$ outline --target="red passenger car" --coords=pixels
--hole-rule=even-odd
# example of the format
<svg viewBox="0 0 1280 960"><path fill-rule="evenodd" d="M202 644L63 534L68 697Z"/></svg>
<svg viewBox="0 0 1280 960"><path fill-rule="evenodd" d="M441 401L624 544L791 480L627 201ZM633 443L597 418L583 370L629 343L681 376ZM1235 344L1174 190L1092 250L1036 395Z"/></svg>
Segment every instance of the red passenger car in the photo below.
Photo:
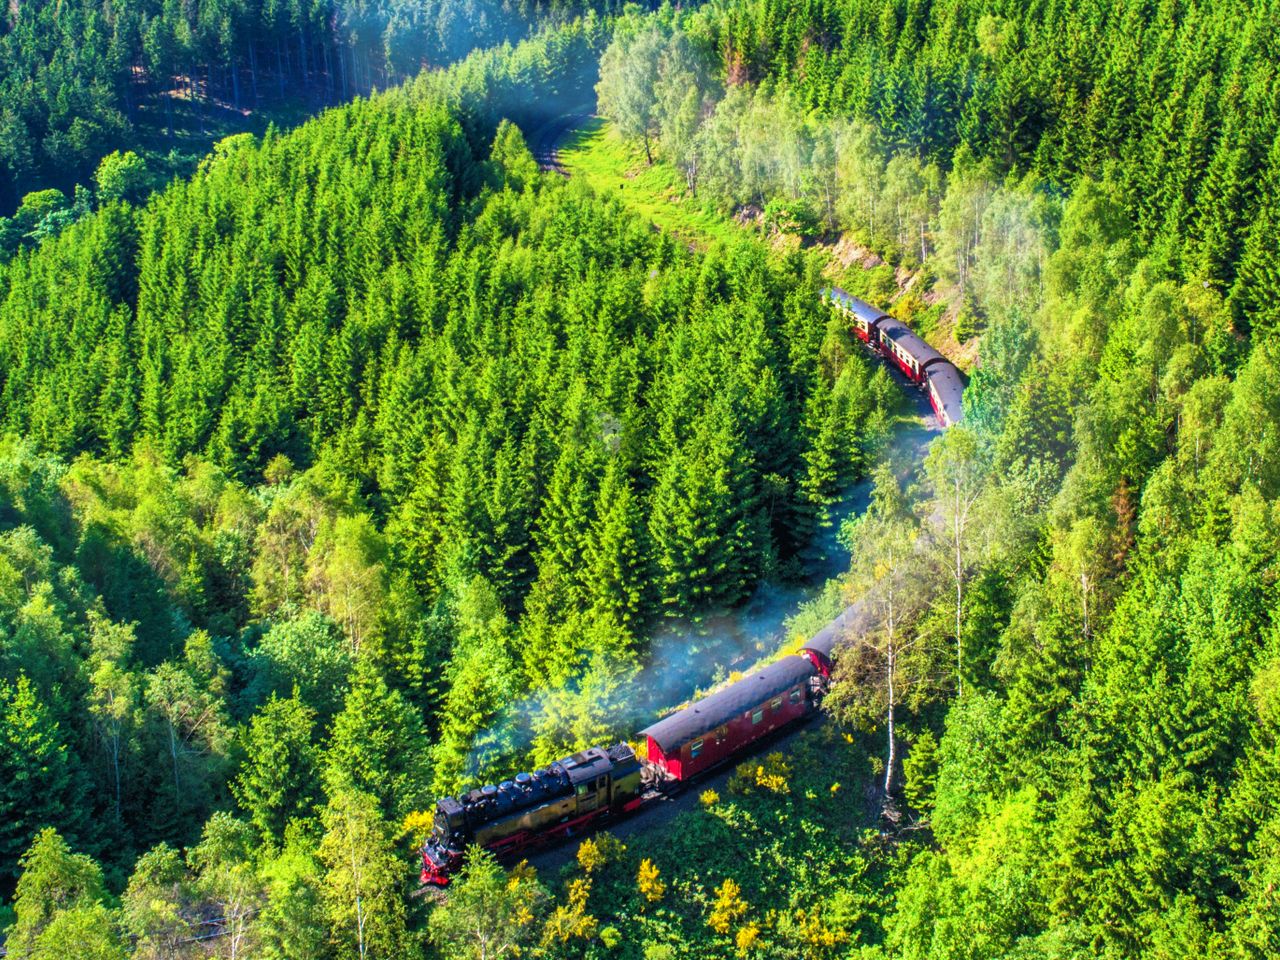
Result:
<svg viewBox="0 0 1280 960"><path fill-rule="evenodd" d="M881 352L890 360L914 383L923 384L926 378L925 371L931 364L945 360L940 353L924 341L900 321L887 317L878 324Z"/></svg>
<svg viewBox="0 0 1280 960"><path fill-rule="evenodd" d="M640 732L647 740L648 760L677 780L686 780L730 757L751 743L812 711L814 704L814 690L811 681L818 673L814 663L806 657L792 655L772 664L656 723Z"/></svg>
<svg viewBox="0 0 1280 960"><path fill-rule="evenodd" d="M881 320L889 318L884 312L839 288L829 288L823 291L823 296L850 321L852 331L864 342L874 344L877 326Z"/></svg>

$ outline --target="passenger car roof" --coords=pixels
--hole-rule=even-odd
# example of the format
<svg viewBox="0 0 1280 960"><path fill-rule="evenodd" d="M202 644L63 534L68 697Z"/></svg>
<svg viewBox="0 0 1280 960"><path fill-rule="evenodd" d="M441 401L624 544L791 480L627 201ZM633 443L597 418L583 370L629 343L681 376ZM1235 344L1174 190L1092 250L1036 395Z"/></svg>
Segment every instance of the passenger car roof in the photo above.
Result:
<svg viewBox="0 0 1280 960"><path fill-rule="evenodd" d="M955 424L963 418L963 381L958 370L949 361L930 366L928 374L931 387L937 394L939 405L943 408L948 424Z"/></svg>
<svg viewBox="0 0 1280 960"><path fill-rule="evenodd" d="M869 323L874 323L888 316L885 312L837 287L832 287L823 291L824 295L831 301L844 307L849 310L860 319Z"/></svg>
<svg viewBox="0 0 1280 960"><path fill-rule="evenodd" d="M916 363L922 369L932 362L945 360L942 355L899 320L889 317L879 323L880 336L889 338L902 350L915 359Z"/></svg>
<svg viewBox="0 0 1280 960"><path fill-rule="evenodd" d="M803 657L792 655L767 666L663 719L640 731L640 735L650 737L667 753L723 724L813 675L814 669L811 663Z"/></svg>

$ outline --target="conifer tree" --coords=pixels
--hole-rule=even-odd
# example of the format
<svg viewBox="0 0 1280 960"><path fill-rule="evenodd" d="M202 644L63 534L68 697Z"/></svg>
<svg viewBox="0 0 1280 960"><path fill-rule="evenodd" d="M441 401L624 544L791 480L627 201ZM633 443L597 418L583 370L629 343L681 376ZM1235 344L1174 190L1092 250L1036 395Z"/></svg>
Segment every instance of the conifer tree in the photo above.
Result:
<svg viewBox="0 0 1280 960"><path fill-rule="evenodd" d="M39 835L42 839L30 857L70 855L60 833L79 837L84 831L86 808L84 785L75 754L71 753L48 706L38 698L29 680L21 675L16 684L0 683L0 813L0 883L10 890L18 876L17 861Z"/></svg>
<svg viewBox="0 0 1280 960"><path fill-rule="evenodd" d="M254 716L245 737L245 757L238 776L231 784L232 793L265 843L279 845L283 840L287 825L296 818L309 816L318 798L315 748L312 739L316 713L295 697L283 701L273 696Z"/></svg>

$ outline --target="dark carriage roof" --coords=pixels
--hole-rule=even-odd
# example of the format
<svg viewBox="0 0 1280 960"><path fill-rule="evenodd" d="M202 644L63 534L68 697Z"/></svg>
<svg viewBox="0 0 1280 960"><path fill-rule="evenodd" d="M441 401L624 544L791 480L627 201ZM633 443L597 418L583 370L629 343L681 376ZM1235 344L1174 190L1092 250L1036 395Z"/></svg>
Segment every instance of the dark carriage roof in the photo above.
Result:
<svg viewBox="0 0 1280 960"><path fill-rule="evenodd" d="M803 657L793 655L782 659L681 710L640 731L640 735L650 737L667 753L700 735L705 734L815 674L813 666Z"/></svg>
<svg viewBox="0 0 1280 960"><path fill-rule="evenodd" d="M810 638L808 642L802 643L802 648L817 651L830 661L834 649L838 643L846 637L856 635L865 630L868 616L863 605L860 601L849 606L834 619Z"/></svg>
<svg viewBox="0 0 1280 960"><path fill-rule="evenodd" d="M872 324L888 316L883 311L837 287L824 289L823 293L825 297L847 309L864 322Z"/></svg>
<svg viewBox="0 0 1280 960"><path fill-rule="evenodd" d="M888 338L915 360L918 366L922 369L932 362L945 360L942 355L900 321L889 316L878 325L882 338Z"/></svg>
<svg viewBox="0 0 1280 960"><path fill-rule="evenodd" d="M963 418L963 407L962 402L964 385L961 376L956 368L947 361L930 366L928 373L931 386L937 395L939 403L945 414L948 424L955 424Z"/></svg>

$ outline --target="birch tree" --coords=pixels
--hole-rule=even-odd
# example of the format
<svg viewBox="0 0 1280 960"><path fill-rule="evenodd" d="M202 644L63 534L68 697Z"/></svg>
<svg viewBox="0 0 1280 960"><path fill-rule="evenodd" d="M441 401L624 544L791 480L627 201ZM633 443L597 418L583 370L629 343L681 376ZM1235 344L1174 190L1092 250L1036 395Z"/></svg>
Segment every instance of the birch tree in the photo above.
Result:
<svg viewBox="0 0 1280 960"><path fill-rule="evenodd" d="M110 771L113 808L117 823L122 819L122 756L127 740L126 734L135 726L139 695L137 675L130 670L129 661L135 640L133 626L114 624L99 614L90 614L91 652L88 664L90 688L87 699L87 707L103 747Z"/></svg>
<svg viewBox="0 0 1280 960"><path fill-rule="evenodd" d="M430 936L448 960L498 960L521 955L526 944L532 942L538 930L537 918L546 905L547 895L529 873L519 869L509 878L490 853L473 847L468 855L467 864L459 877L451 886L448 901L434 912L430 920Z"/></svg>
<svg viewBox="0 0 1280 960"><path fill-rule="evenodd" d="M925 564L917 543L921 532L890 466L883 464L876 471L872 501L866 513L855 524L852 535L852 587L860 593L861 615L854 620L859 626L842 656L829 702L836 714L868 730L885 729L886 755L883 789L886 811L891 807L897 752L898 710L922 692L929 673L928 652L919 636L912 634L912 625L926 594Z"/></svg>
<svg viewBox="0 0 1280 960"><path fill-rule="evenodd" d="M985 485L986 457L976 434L961 425L949 430L932 444L924 465L934 496L926 505L926 524L954 583L955 595L955 617L956 687L958 695L963 693L964 647L963 634L964 592L971 571L980 534L977 529L978 503Z"/></svg>
<svg viewBox="0 0 1280 960"><path fill-rule="evenodd" d="M332 931L340 957L366 960L370 957L395 956L406 938L404 900L399 888L405 873L405 865L394 849L391 826L381 818L376 798L354 790L344 790L334 795L323 815L325 833L320 846L320 858L327 868L324 893Z"/></svg>
<svg viewBox="0 0 1280 960"><path fill-rule="evenodd" d="M655 22L633 32L620 30L600 60L600 81L596 87L600 112L611 120L625 138L641 140L648 163L653 163L652 145L657 123L657 99L656 88L659 78L659 64L666 42L665 29Z"/></svg>
<svg viewBox="0 0 1280 960"><path fill-rule="evenodd" d="M259 839L252 825L223 812L213 814L205 827L200 844L189 853L189 862L197 874L197 886L200 892L216 909L221 921L219 927L221 933L216 946L217 954L230 960L243 960L254 955L253 919L260 907L264 894L263 887L255 872L253 854Z"/></svg>

